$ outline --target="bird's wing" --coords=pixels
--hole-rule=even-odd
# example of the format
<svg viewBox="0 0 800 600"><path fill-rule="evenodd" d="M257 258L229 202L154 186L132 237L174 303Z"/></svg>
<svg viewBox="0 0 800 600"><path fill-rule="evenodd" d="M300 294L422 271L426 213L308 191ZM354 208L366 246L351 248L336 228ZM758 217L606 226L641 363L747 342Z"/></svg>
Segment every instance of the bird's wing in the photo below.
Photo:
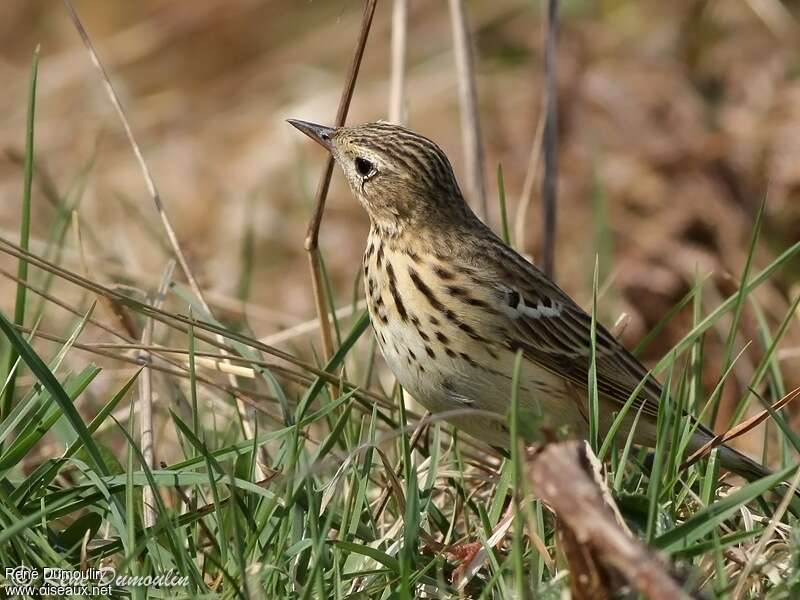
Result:
<svg viewBox="0 0 800 600"><path fill-rule="evenodd" d="M584 311L563 291L548 279L533 265L518 255L507 252L500 270L500 275L494 284L500 311L505 317L507 327L502 328L505 338L502 342L513 351L521 350L526 358L570 381L581 389L587 386L591 354L591 317ZM611 335L599 322L596 328L596 366L598 393L623 405L640 383L645 381L632 408L643 406L642 413L657 417L662 388L658 381L650 375L641 363ZM513 260L513 265L508 264L509 259Z"/></svg>

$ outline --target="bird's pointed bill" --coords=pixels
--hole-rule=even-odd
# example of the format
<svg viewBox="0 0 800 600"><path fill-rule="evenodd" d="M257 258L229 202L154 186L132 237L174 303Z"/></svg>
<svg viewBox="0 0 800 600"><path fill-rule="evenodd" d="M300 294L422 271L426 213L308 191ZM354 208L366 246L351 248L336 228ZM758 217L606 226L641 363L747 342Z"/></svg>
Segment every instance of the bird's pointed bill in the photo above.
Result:
<svg viewBox="0 0 800 600"><path fill-rule="evenodd" d="M331 149L331 136L336 129L329 127L297 119L287 119L288 123L327 149Z"/></svg>

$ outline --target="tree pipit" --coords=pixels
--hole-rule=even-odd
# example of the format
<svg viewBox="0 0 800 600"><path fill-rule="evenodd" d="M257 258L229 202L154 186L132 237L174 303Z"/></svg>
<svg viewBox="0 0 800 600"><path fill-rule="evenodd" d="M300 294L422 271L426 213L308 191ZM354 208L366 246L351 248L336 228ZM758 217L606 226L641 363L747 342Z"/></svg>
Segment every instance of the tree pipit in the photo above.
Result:
<svg viewBox="0 0 800 600"><path fill-rule="evenodd" d="M591 355L591 317L535 266L499 239L466 205L446 155L434 142L408 129L383 122L336 128L290 119L292 125L330 151L346 178L353 193L369 214L371 226L363 261L363 276L370 317L381 352L400 384L433 413L451 413L447 420L466 433L495 446L508 447L510 440L506 422L510 401L515 357L519 351L524 358L519 379L521 414L542 414L542 425L586 438L589 431L588 375ZM654 447L662 385L599 323L596 328L596 376L600 407L599 432L607 432L614 417L642 381L641 389L622 423L619 438L625 441L638 411L642 413L633 438L637 444ZM727 445L718 447L722 466L751 480L769 474L765 468ZM713 433L699 424L687 447L691 453L713 438Z"/></svg>

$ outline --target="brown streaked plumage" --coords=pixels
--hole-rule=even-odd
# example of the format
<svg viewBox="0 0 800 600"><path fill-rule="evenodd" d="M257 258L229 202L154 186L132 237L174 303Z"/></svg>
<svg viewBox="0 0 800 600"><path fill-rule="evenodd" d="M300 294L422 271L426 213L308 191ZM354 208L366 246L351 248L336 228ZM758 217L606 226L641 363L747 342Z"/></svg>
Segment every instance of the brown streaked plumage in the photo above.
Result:
<svg viewBox="0 0 800 600"><path fill-rule="evenodd" d="M448 159L435 143L405 127L379 122L335 129L292 119L291 124L329 150L344 173L352 191L369 214L371 225L363 266L366 295L372 323L382 354L402 386L433 413L471 408L498 414L496 419L461 412L449 420L469 434L494 445L509 446L509 434L503 422L508 411L514 355L521 350L524 358L520 382L520 401L523 409L542 413L546 424L582 437L588 434L587 380L590 361L591 317L540 271L501 240L477 218L464 201ZM637 410L642 414L634 439L638 444L653 446L662 385L600 324L596 333L596 360L601 432L609 427L614 416L640 383L645 381L624 424L621 438L625 439ZM751 480L769 473L765 468L728 446L720 447L721 464ZM713 434L700 424L687 449L691 451L706 443Z"/></svg>

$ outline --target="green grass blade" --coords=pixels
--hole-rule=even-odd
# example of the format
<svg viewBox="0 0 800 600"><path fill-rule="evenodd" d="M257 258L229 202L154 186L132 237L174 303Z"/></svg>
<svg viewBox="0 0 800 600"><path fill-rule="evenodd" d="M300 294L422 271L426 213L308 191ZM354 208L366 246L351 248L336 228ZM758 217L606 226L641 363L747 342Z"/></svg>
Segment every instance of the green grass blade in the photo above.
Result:
<svg viewBox="0 0 800 600"><path fill-rule="evenodd" d="M395 574L399 574L400 570L400 564L398 560L383 552L369 546L341 540L328 540L328 543L342 548L345 550L367 557L377 562L385 567Z"/></svg>
<svg viewBox="0 0 800 600"><path fill-rule="evenodd" d="M57 404L53 410L49 402L44 404L40 418L32 418L16 438L0 456L0 474L17 464L32 450L35 444L44 437L63 414ZM88 366L75 378L67 382L64 389L72 402L86 389L89 384L100 372L99 368L92 366Z"/></svg>
<svg viewBox="0 0 800 600"><path fill-rule="evenodd" d="M749 502L786 480L793 474L798 467L794 465L749 484L695 513L683 523L659 536L653 541L653 545L660 550L670 553L687 548L696 541L712 531L722 522L738 510L740 506Z"/></svg>
<svg viewBox="0 0 800 600"><path fill-rule="evenodd" d="M800 302L800 294L792 303L780 325L774 337L771 341L752 376L748 386L748 390L758 389L765 376L774 365L776 361L773 361L779 345L787 331L790 324L795 320ZM744 393L738 403L733 413L729 426L731 427L740 421L746 410L750 397L750 393Z"/></svg>
<svg viewBox="0 0 800 600"><path fill-rule="evenodd" d="M757 213L741 278L741 283L738 292L735 296L733 311L733 316L725 345L724 354L723 353L724 361L721 371L724 372L731 363L734 343L739 332L739 325L747 296L746 287L744 284L748 278L761 228L766 202L766 196L761 204ZM718 403L713 406L712 411L711 423L716 423L719 407Z"/></svg>
<svg viewBox="0 0 800 600"><path fill-rule="evenodd" d="M501 222L502 229L501 230L503 240L507 245L512 246L512 245L507 208L507 204L502 165L498 163L497 172L497 177L498 197L500 206Z"/></svg>
<svg viewBox="0 0 800 600"><path fill-rule="evenodd" d="M784 251L746 284L742 286L738 292L728 298L694 327L670 350L676 357L691 347L697 338L708 330L725 314L735 307L740 294L748 295L765 282L780 268L787 264L800 253L800 240ZM653 372L657 373L663 370L670 362L669 357L665 357L654 367Z"/></svg>
<svg viewBox="0 0 800 600"><path fill-rule="evenodd" d="M22 210L20 226L20 247L27 251L29 247L32 182L34 167L34 133L36 96L39 56L39 47L37 46L32 59L27 112L22 206ZM28 276L28 262L20 257L18 265L17 277L20 281L17 285L14 313L14 325L24 326L26 307L26 293L27 289L22 282L27 282ZM13 369L19 355L13 344L8 356L6 373L9 373L9 380L4 387L4 392L0 400L0 421L4 418L10 410L15 389L15 382L18 371Z"/></svg>
<svg viewBox="0 0 800 600"><path fill-rule="evenodd" d="M75 455L83 446L81 439L78 439L70 445L61 458L43 463L12 493L12 500L19 502L34 490L46 487L55 477L65 461ZM141 371L137 371L95 416L89 424L88 429L91 434L95 433L126 395L138 378Z"/></svg>
<svg viewBox="0 0 800 600"><path fill-rule="evenodd" d="M1 311L0 314L0 328L33 373L56 400L76 434L82 441L100 474L109 475L108 469L89 431L66 393L50 370L35 352L31 346L23 339Z"/></svg>

